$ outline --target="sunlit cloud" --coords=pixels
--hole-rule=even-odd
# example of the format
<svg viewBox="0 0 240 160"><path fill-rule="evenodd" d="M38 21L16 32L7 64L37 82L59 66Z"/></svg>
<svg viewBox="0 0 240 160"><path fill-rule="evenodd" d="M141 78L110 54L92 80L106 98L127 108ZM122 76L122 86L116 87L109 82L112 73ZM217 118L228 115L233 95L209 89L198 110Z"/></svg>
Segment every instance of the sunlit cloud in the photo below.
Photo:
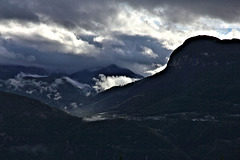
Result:
<svg viewBox="0 0 240 160"><path fill-rule="evenodd" d="M95 92L101 92L105 90L109 89L115 86L122 86L136 81L140 79L131 78L124 76L106 76L102 74L101 75L100 73L99 78L100 79L94 78L95 84L96 85L92 87L97 91Z"/></svg>
<svg viewBox="0 0 240 160"><path fill-rule="evenodd" d="M56 25L38 24L31 23L25 24L20 24L15 21L10 21L12 22L2 23L0 25L0 29L2 37L6 39L10 39L23 46L28 46L32 47L41 51L50 52L54 52L71 53L75 54L94 53L98 52L96 48L92 45L88 44L88 43L83 41L80 39L78 39L74 33L64 28L60 27Z"/></svg>

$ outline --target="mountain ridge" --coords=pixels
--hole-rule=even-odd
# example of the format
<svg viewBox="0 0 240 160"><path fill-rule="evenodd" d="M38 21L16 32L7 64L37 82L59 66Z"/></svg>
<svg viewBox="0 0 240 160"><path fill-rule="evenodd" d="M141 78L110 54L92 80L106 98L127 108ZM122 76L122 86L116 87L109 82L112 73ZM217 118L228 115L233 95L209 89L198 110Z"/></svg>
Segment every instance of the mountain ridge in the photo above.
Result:
<svg viewBox="0 0 240 160"><path fill-rule="evenodd" d="M146 109L149 103L153 108L153 110L156 109L156 113L152 112L151 114L156 114L164 112L172 112L184 110L185 107L176 105L184 99L187 101L181 104L187 103L188 110L191 111L190 105L195 103L199 105L198 107L191 107L201 111L216 111L216 107L220 105L219 111L224 112L224 104L230 108L233 108L230 103L234 104L238 104L239 96L236 95L239 90L239 76L238 72L239 66L239 60L240 40L220 40L217 38L205 36L198 36L189 39L184 42L182 46L178 47L172 54L167 68L161 72L145 79L123 87L116 87L98 95L88 102L84 107L101 112L110 111L124 113L134 113L134 110L140 114L144 114L150 111L150 109ZM205 103L200 100L206 101L210 100L209 102L205 102L211 108L203 107L206 109L201 109L201 105ZM172 109L166 106L169 102L168 97L171 99L171 103L175 102ZM239 111L239 108L236 108L232 110L233 113L235 109ZM210 85L212 81L217 83ZM213 55L216 59L211 58L211 55ZM231 87L235 84L236 88ZM195 93L196 97L191 96ZM151 101L155 102L154 106ZM144 108L144 112L140 110ZM200 61L199 64L195 62ZM230 91L233 91L232 95Z"/></svg>
<svg viewBox="0 0 240 160"><path fill-rule="evenodd" d="M33 67L17 66L7 66L0 65L0 90L22 95L32 98L40 100L47 104L69 112L76 109L76 108L80 108L82 104L88 96L97 94L97 90L94 88L96 81L102 82L98 74L103 74L107 77L118 76L130 76L130 78L137 77L144 78L137 74L128 69L122 68L115 65L111 65L106 67L95 70L89 71L91 70L80 71L80 77L84 78L83 80L84 82L81 81L82 79L74 78L75 77L64 73L57 73L51 72L42 68ZM75 73L78 75L79 71Z"/></svg>

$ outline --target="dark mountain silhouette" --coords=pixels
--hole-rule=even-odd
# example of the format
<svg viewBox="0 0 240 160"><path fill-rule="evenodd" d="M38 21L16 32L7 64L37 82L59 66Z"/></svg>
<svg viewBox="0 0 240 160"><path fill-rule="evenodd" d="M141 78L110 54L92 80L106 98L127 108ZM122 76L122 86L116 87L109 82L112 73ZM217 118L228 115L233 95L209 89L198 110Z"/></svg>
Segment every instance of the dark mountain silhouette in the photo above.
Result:
<svg viewBox="0 0 240 160"><path fill-rule="evenodd" d="M74 117L66 113L46 105L38 101L25 97L7 93L0 92L0 155L1 159L16 160L16 159L25 160L30 160L34 159L39 160L63 160L82 159L86 160L99 159L119 159L120 154L122 159L141 160L151 159L156 160L162 159L167 160L173 159L184 160L199 160L204 159L208 160L224 158L226 160L238 160L240 155L239 151L240 139L239 141L240 129L240 116L236 114L203 115L194 113L190 114L183 113L177 114L167 114L157 117L132 117L118 118L101 121L91 122L84 121L80 118Z"/></svg>
<svg viewBox="0 0 240 160"><path fill-rule="evenodd" d="M138 115L156 115L164 113L185 112L191 112L195 111L209 113L240 113L240 98L239 94L240 90L240 76L239 72L240 68L240 40L220 40L214 37L202 36L198 36L186 40L183 45L176 49L172 54L167 68L163 71L151 77L146 78L133 84L122 87L116 87L109 90L98 95L89 101L85 106L95 112L101 112L110 111L116 113L124 113Z"/></svg>

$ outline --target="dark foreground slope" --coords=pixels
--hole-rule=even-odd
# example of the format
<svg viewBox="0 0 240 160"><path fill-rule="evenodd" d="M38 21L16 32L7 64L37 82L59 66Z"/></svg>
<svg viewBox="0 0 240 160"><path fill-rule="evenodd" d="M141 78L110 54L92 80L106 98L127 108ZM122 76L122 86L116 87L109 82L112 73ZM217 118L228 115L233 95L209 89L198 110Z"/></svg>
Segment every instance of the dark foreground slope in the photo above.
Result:
<svg viewBox="0 0 240 160"><path fill-rule="evenodd" d="M214 37L202 36L187 39L184 44L175 50L172 54L167 68L162 72L133 84L122 87L116 87L100 94L90 100L85 106L95 112L103 112L110 111L114 113L122 113L138 115L158 115L164 113L189 112L220 113L240 113L240 76L239 72L240 68L240 40L220 40Z"/></svg>
<svg viewBox="0 0 240 160"><path fill-rule="evenodd" d="M50 107L43 104L38 101L24 97L6 93L0 92L0 160L7 160L95 160L118 160L122 154L123 160L186 160L208 160L224 158L224 160L239 160L240 156L240 116L223 114L216 117L216 119L210 115L205 116L198 114L193 115L183 114L167 114L163 116L142 118L126 117L94 122L84 122L79 118L73 117L63 112Z"/></svg>
<svg viewBox="0 0 240 160"><path fill-rule="evenodd" d="M38 101L34 100L28 98L7 93L0 92L0 159L7 160L33 160L31 159L52 160L54 159L59 160L63 159L66 160L80 159L87 160L104 160L118 160L122 153L123 159L140 160L145 160L146 157L157 160L177 159L182 160L188 159L188 155L174 144L166 137L152 128L135 121L120 119L95 122L84 122L79 118L73 117L63 112L50 107L43 104Z"/></svg>

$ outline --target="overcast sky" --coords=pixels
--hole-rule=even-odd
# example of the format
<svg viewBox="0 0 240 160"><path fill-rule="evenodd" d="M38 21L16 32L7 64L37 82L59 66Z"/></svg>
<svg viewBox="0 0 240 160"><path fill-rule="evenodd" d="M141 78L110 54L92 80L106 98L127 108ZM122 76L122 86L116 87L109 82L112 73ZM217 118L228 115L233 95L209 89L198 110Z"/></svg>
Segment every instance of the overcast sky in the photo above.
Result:
<svg viewBox="0 0 240 160"><path fill-rule="evenodd" d="M12 64L33 65L55 69L68 71L72 71L113 64L128 68L143 75L152 74L167 62L167 58L173 50L184 42L187 38L198 35L211 35L223 39L240 38L240 0L203 0L199 1L187 0L79 0L0 0L0 64Z"/></svg>

